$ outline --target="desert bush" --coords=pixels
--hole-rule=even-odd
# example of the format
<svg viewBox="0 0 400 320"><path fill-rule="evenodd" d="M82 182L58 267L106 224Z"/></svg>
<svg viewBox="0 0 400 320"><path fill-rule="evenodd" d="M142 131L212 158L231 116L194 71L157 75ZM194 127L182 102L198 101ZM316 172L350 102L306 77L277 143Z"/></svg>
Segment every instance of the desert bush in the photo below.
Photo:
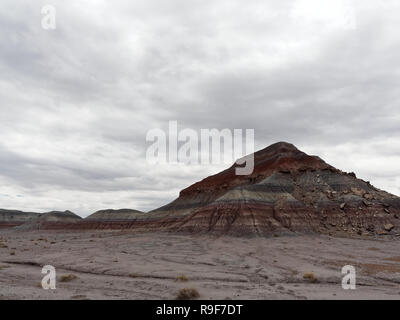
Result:
<svg viewBox="0 0 400 320"><path fill-rule="evenodd" d="M176 298L178 300L190 300L195 299L200 297L200 295L196 288L183 288L178 291Z"/></svg>
<svg viewBox="0 0 400 320"><path fill-rule="evenodd" d="M177 276L175 280L179 282L187 282L189 280L186 276L182 274L183 275L179 275L178 278Z"/></svg>
<svg viewBox="0 0 400 320"><path fill-rule="evenodd" d="M65 274L67 275L62 275L60 278L60 282L69 282L78 278L76 275L70 274Z"/></svg>
<svg viewBox="0 0 400 320"><path fill-rule="evenodd" d="M139 275L135 273L132 273L128 275L130 278L137 278Z"/></svg>
<svg viewBox="0 0 400 320"><path fill-rule="evenodd" d="M304 279L308 280L313 283L317 283L318 281L318 279L313 272L307 272L309 273L305 273L303 276L303 280Z"/></svg>

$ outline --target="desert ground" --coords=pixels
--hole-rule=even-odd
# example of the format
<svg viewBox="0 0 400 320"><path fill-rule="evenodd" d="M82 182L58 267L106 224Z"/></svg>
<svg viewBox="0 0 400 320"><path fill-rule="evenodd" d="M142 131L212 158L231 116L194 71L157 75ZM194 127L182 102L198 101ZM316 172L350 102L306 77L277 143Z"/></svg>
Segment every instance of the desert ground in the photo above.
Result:
<svg viewBox="0 0 400 320"><path fill-rule="evenodd" d="M195 288L203 299L395 299L400 299L400 261L399 240L373 240L342 238L334 238L322 235L302 235L265 238L247 238L177 235L162 233L147 233L139 234L132 231L93 231L79 232L41 231L19 232L0 229L0 299L175 299L179 290L185 288ZM57 272L56 290L44 290L40 284L43 277L41 270L43 265L53 265ZM356 266L356 290L343 290L341 284L343 276L341 270L344 265ZM303 275L311 273L312 277L306 280Z"/></svg>

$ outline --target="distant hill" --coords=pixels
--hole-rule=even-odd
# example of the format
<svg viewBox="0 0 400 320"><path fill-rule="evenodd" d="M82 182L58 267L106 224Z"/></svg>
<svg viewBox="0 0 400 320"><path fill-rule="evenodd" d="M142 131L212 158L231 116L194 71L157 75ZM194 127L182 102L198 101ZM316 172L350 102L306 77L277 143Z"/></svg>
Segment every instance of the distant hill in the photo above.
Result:
<svg viewBox="0 0 400 320"><path fill-rule="evenodd" d="M92 214L85 218L85 220L92 221L118 221L133 220L140 216L144 214L143 212L137 210L131 209L116 209L118 210L110 209L106 209L104 210L100 210Z"/></svg>
<svg viewBox="0 0 400 320"><path fill-rule="evenodd" d="M31 212L26 212L15 210L0 209L0 228L17 226L22 224L28 221L38 217L41 213Z"/></svg>
<svg viewBox="0 0 400 320"><path fill-rule="evenodd" d="M54 211L43 213L19 226L15 227L18 230L33 230L47 228L54 226L62 225L68 223L73 223L82 220L81 217L72 212L67 210L68 211Z"/></svg>

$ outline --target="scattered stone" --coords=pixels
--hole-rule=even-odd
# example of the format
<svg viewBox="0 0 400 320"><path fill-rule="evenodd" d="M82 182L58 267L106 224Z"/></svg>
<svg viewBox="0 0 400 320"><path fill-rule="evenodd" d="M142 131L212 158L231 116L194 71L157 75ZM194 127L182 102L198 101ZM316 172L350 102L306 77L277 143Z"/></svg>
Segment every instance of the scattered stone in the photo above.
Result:
<svg viewBox="0 0 400 320"><path fill-rule="evenodd" d="M381 235L386 235L389 233L386 231L380 230L376 232L378 233L376 234Z"/></svg>
<svg viewBox="0 0 400 320"><path fill-rule="evenodd" d="M390 232L394 227L394 225L389 223L387 224L385 224L384 227L385 230Z"/></svg>
<svg viewBox="0 0 400 320"><path fill-rule="evenodd" d="M353 187L351 187L351 189L352 193L359 196L364 196L362 195L366 192L364 190Z"/></svg>
<svg viewBox="0 0 400 320"><path fill-rule="evenodd" d="M363 200L363 204L368 207L369 206L371 206L373 204L365 200Z"/></svg>
<svg viewBox="0 0 400 320"><path fill-rule="evenodd" d="M368 193L365 193L363 196L365 199L370 200L374 199L374 196Z"/></svg>
<svg viewBox="0 0 400 320"><path fill-rule="evenodd" d="M370 232L374 232L375 230L375 226L371 224L367 226L366 230Z"/></svg>
<svg viewBox="0 0 400 320"><path fill-rule="evenodd" d="M346 203L341 203L340 205L340 209L343 210L344 210L344 209L346 205Z"/></svg>

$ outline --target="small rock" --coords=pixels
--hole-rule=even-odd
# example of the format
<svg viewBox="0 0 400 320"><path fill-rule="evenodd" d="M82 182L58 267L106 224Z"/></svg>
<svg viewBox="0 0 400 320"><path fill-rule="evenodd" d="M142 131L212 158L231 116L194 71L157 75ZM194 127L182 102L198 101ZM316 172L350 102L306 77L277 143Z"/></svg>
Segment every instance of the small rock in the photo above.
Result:
<svg viewBox="0 0 400 320"><path fill-rule="evenodd" d="M365 200L363 200L363 204L366 206L370 206L373 205L369 202Z"/></svg>
<svg viewBox="0 0 400 320"><path fill-rule="evenodd" d="M371 224L367 226L366 230L372 232L376 231L375 230L375 226Z"/></svg>
<svg viewBox="0 0 400 320"><path fill-rule="evenodd" d="M368 200L372 200L374 197L374 196L368 193L365 193L363 196L364 198Z"/></svg>
<svg viewBox="0 0 400 320"><path fill-rule="evenodd" d="M386 213L390 214L390 212L386 207L384 210Z"/></svg>
<svg viewBox="0 0 400 320"><path fill-rule="evenodd" d="M362 196L365 192L364 190L353 187L352 186L351 191L352 193L359 196Z"/></svg>
<svg viewBox="0 0 400 320"><path fill-rule="evenodd" d="M394 225L393 225L389 223L390 224L385 224L384 227L385 230L390 232L394 227Z"/></svg>
<svg viewBox="0 0 400 320"><path fill-rule="evenodd" d="M347 203L341 203L340 205L340 209L343 210L345 208L346 204Z"/></svg>
<svg viewBox="0 0 400 320"><path fill-rule="evenodd" d="M380 230L376 232L378 233L376 234L381 235L386 235L389 233L386 231Z"/></svg>

